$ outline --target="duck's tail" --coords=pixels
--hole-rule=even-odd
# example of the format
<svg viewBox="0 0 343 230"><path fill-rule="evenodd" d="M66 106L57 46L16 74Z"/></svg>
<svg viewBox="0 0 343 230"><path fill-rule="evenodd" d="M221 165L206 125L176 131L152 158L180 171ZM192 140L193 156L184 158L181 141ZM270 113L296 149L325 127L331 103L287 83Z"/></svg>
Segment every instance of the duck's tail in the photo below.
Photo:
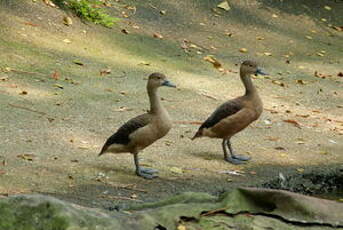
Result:
<svg viewBox="0 0 343 230"><path fill-rule="evenodd" d="M109 146L105 144L102 148L99 154L97 155L99 156L103 155L105 153Z"/></svg>
<svg viewBox="0 0 343 230"><path fill-rule="evenodd" d="M202 136L202 129L199 129L191 139L193 142L193 140Z"/></svg>

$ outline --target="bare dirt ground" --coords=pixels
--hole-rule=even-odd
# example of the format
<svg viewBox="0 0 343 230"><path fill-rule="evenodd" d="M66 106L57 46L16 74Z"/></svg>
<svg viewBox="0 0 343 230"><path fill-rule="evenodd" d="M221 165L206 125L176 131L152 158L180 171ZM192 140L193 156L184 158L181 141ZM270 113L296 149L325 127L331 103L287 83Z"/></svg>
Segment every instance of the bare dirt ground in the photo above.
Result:
<svg viewBox="0 0 343 230"><path fill-rule="evenodd" d="M343 6L341 2L325 1L296 1L292 3L264 1L230 1L231 9L227 11L215 7L221 2L209 1L116 1L108 12L123 19L112 30L83 22L63 10L48 6L41 1L18 1L0 0L0 194L43 193L89 206L109 208L114 205L156 200L185 191L202 191L217 194L238 186L258 185L277 177L281 171L284 175L303 174L315 168L325 171L341 167L343 162L343 115L342 64ZM106 138L128 119L147 110L148 104L145 88L147 74L162 71L177 85L177 89L161 89L160 94L174 121L174 127L168 135L141 153L143 163L160 171L158 180L145 180L134 175L133 158L129 155L106 155L98 159L97 155ZM203 121L221 102L244 93L237 72L239 63L246 59L254 59L259 61L263 69L269 73L268 77L254 79L264 103L264 112L259 120L232 139L236 151L254 157L248 164L237 166L223 162L220 140L202 139L193 142L189 139L199 127L191 123ZM212 54L223 66L224 71L219 71L202 58ZM70 27L62 24L65 15L72 16L73 23ZM99 75L102 70L111 70L108 74Z"/></svg>

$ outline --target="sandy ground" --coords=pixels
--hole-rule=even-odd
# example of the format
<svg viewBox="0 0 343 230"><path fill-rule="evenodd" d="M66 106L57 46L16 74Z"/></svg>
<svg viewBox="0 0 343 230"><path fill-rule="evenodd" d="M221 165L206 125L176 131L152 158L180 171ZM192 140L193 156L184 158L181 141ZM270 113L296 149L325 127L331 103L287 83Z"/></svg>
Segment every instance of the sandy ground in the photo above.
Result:
<svg viewBox="0 0 343 230"><path fill-rule="evenodd" d="M342 70L342 32L331 27L342 26L343 11L339 4L332 1L315 1L308 6L305 0L294 4L271 4L266 1L230 1L231 8L228 12L218 9L213 1L153 1L149 3L123 0L110 9L110 13L121 17L128 14L111 30L83 22L71 15L74 24L69 26L63 25L63 18L67 13L59 9L47 6L42 2L14 1L0 1L0 179L0 194L33 193L48 194L88 206L109 207L113 205L155 200L186 191L202 191L218 194L237 186L257 185L277 177L280 172L287 174L302 174L316 166L324 170L343 166L343 103L342 76L337 76ZM236 151L254 157L248 164L237 166L226 163L223 159L220 140L200 139L193 142L189 139L199 127L191 123L203 121L221 102L244 93L237 72L237 64L246 59L256 59L269 74L267 77L254 79L264 103L264 112L258 121L232 139ZM143 164L160 170L159 179L147 180L135 176L132 156L127 154L96 157L103 143L119 126L132 117L146 111L148 104L145 88L147 74L156 71L164 72L178 87L177 89L161 88L159 92L174 121L174 126L168 135L141 153ZM223 64L224 72L219 71L202 58L211 54ZM100 75L101 70L110 70L109 74ZM163 38L155 38L154 33L162 34ZM239 52L241 48L247 49L246 53Z"/></svg>

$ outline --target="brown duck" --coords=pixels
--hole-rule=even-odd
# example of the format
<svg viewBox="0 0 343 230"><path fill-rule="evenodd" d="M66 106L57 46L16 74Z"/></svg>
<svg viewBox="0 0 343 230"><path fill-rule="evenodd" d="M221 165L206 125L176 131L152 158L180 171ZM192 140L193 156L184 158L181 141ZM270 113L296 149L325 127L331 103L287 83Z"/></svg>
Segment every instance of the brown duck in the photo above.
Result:
<svg viewBox="0 0 343 230"><path fill-rule="evenodd" d="M147 179L151 179L157 176L156 174L158 171L154 169L144 168L139 166L139 162L138 153L142 150L167 134L172 127L172 123L167 110L163 107L157 94L157 91L160 86L176 87L171 82L167 80L165 75L161 73L152 73L149 77L147 85L147 90L150 102L150 110L146 113L133 118L128 121L117 130L118 131L108 138L99 154L99 156L107 152L112 153L132 153L134 157L134 161L136 169L136 174Z"/></svg>
<svg viewBox="0 0 343 230"><path fill-rule="evenodd" d="M212 138L223 138L222 145L225 160L233 164L241 164L251 159L251 157L235 154L232 148L230 141L231 137L245 128L254 121L258 119L262 112L263 108L262 102L256 89L253 84L250 76L253 74L258 75L258 74L265 75L257 66L257 64L253 61L245 61L241 64L240 71L240 76L245 88L245 95L228 101L219 106L200 127L192 139L205 136ZM230 157L228 154L227 148L230 152Z"/></svg>

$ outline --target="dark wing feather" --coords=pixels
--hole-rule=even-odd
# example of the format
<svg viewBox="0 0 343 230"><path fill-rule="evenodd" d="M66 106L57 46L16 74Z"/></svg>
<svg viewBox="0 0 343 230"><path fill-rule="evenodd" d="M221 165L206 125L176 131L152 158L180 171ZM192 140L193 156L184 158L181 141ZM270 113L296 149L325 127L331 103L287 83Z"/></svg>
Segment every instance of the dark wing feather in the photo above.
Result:
<svg viewBox="0 0 343 230"><path fill-rule="evenodd" d="M210 116L201 126L199 129L200 131L200 129L213 127L215 125L220 121L225 118L230 116L236 113L243 108L242 104L237 100L232 100L223 104L216 109Z"/></svg>
<svg viewBox="0 0 343 230"><path fill-rule="evenodd" d="M103 148L102 152L106 150L108 146L109 146L113 144L121 144L125 145L129 143L130 141L129 135L138 129L148 125L151 120L151 116L148 114L143 114L138 116L131 119L119 128L116 133L115 133L110 137L107 140Z"/></svg>

